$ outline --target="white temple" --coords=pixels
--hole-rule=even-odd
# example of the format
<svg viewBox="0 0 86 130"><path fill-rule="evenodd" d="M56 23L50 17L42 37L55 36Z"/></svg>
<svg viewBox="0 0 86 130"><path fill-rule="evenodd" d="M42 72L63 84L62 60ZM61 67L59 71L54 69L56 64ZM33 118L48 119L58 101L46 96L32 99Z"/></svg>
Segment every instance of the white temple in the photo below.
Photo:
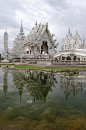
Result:
<svg viewBox="0 0 86 130"><path fill-rule="evenodd" d="M65 39L62 40L62 47L61 52L58 53L54 55L54 58L58 58L56 59L61 61L64 60L69 60L74 61L72 60L81 61L85 61L86 59L86 51L84 43L85 40L83 36L83 39L79 38L81 37L79 36L77 30L75 36L73 37L71 32L70 34L70 30L69 28L68 34L67 34Z"/></svg>
<svg viewBox="0 0 86 130"><path fill-rule="evenodd" d="M53 58L53 54L57 53L56 52L56 49L58 45L59 44L55 44L56 40L57 39L53 39L54 35L55 34L51 34L48 27L48 23L45 24L41 23L37 25L37 23L36 21L35 27L33 27L29 34L26 36L28 37L24 36L24 34L22 24L22 20L21 22L21 26L19 34L17 36L13 42L13 47L12 49L8 51L8 60L13 61L19 61L23 59L37 59L41 58L42 59L46 59L46 58L48 59ZM4 46L5 49L4 50L3 54L5 57L6 52L5 50L9 47ZM5 41L8 46L8 40L9 39L5 40ZM6 31L5 33L7 33ZM4 44L5 46L5 43Z"/></svg>
<svg viewBox="0 0 86 130"><path fill-rule="evenodd" d="M69 28L68 34L67 34L65 39L63 39L62 44L62 51L67 50L81 49L84 49L84 42L85 40L83 36L83 41L78 34L77 30L76 29L76 33L74 37L72 35L70 32L70 30Z"/></svg>
<svg viewBox="0 0 86 130"><path fill-rule="evenodd" d="M23 47L24 51L24 53L28 54L29 58L36 58L40 57L43 58L44 54L46 59L46 55L48 59L50 55L54 53L56 53L56 49L54 49L58 46L56 45L55 44L56 40L53 39L54 34L51 34L48 27L48 23L44 24L41 23L37 25L37 24L36 22L36 26L32 28L31 32L27 35L26 43L25 43Z"/></svg>
<svg viewBox="0 0 86 130"><path fill-rule="evenodd" d="M85 40L84 37L81 39L76 30L76 33L74 37L73 37L69 28L68 34L67 34L65 39L62 40L62 47L61 52L57 53L56 48L57 50L58 44L58 42L56 45L56 39L52 38L54 37L54 34L51 34L49 30L48 23L44 24L44 23L37 24L37 21L35 25L27 36L28 37L24 36L22 22L21 20L21 25L19 34L17 36L13 42L13 47L10 51L8 48L8 37L7 30L4 34L4 53L3 51L4 60L8 62L8 60L13 62L18 61L23 62L27 62L27 60L29 64L31 59L36 60L36 59L45 60L50 60L52 59L56 61L54 62L63 61L85 61L86 59L86 51L84 43Z"/></svg>

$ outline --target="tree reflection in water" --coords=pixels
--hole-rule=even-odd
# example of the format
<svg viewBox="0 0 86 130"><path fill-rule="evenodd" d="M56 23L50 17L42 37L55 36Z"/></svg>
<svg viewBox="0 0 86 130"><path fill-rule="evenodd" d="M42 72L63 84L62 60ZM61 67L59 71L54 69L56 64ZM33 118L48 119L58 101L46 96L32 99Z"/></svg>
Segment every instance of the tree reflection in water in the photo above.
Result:
<svg viewBox="0 0 86 130"><path fill-rule="evenodd" d="M11 74L12 72L13 78L13 80L14 84L18 90L19 91L20 99L20 103L21 101L21 96L23 92L24 88L26 88L33 97L34 103L36 99L37 100L46 101L46 98L49 92L52 91L53 87L57 87L58 86L58 82L60 82L60 87L64 92L66 99L67 100L69 95L72 93L74 98L76 94L80 91L82 92L83 88L86 87L86 82L85 84L86 78L86 74L82 72L75 72L61 73L63 72L59 73L54 73L56 74L52 73L42 72L38 70L19 69L10 69L6 67L3 67L4 74L3 83L3 90L5 94L6 95L8 87L7 78L9 69ZM55 77L59 76L60 77L60 81L58 78Z"/></svg>

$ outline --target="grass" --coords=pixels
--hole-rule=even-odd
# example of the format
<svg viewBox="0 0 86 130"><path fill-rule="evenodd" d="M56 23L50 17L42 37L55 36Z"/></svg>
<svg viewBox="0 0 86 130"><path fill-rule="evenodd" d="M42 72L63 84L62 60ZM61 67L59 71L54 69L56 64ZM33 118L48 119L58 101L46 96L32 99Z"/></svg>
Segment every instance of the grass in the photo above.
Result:
<svg viewBox="0 0 86 130"><path fill-rule="evenodd" d="M23 65L14 65L15 68L22 68L35 69L77 69L82 68L80 69L86 68L86 67L41 67L35 66Z"/></svg>
<svg viewBox="0 0 86 130"><path fill-rule="evenodd" d="M63 67L65 66L61 67L42 67L36 66L24 65L20 65L8 64L2 64L4 63L0 64L0 65L5 66L14 66L16 68L21 68L34 69L86 69L86 67Z"/></svg>
<svg viewBox="0 0 86 130"><path fill-rule="evenodd" d="M45 67L32 66L26 65L12 65L16 68L22 68L35 69L45 69Z"/></svg>

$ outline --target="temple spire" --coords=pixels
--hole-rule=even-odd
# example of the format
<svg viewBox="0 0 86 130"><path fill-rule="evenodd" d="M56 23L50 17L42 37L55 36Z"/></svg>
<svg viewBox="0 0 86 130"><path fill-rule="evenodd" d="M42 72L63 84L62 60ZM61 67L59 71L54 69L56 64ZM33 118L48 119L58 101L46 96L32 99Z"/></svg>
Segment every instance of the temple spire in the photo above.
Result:
<svg viewBox="0 0 86 130"><path fill-rule="evenodd" d="M24 35L23 30L22 24L22 20L21 19L21 23L20 34L19 32L20 35Z"/></svg>
<svg viewBox="0 0 86 130"><path fill-rule="evenodd" d="M37 27L37 20L35 24Z"/></svg>
<svg viewBox="0 0 86 130"><path fill-rule="evenodd" d="M70 34L70 27L68 33Z"/></svg>
<svg viewBox="0 0 86 130"><path fill-rule="evenodd" d="M78 37L78 33L76 29L76 34Z"/></svg>

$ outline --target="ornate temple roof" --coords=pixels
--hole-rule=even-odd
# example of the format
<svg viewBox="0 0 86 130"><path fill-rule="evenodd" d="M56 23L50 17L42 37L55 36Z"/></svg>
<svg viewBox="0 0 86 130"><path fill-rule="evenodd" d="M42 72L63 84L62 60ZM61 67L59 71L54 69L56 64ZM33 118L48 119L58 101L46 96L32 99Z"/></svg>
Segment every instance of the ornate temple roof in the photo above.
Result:
<svg viewBox="0 0 86 130"><path fill-rule="evenodd" d="M44 34L46 30L47 32L47 33L52 44L53 44L57 41L55 40L53 40L53 35L54 37L53 33L52 36L48 28L48 23L44 24L41 23L37 25L37 23L36 21L35 27L33 27L29 34L27 36L27 42L25 43L33 44L34 44L34 45L39 43L41 40L42 37L43 39L43 34Z"/></svg>

